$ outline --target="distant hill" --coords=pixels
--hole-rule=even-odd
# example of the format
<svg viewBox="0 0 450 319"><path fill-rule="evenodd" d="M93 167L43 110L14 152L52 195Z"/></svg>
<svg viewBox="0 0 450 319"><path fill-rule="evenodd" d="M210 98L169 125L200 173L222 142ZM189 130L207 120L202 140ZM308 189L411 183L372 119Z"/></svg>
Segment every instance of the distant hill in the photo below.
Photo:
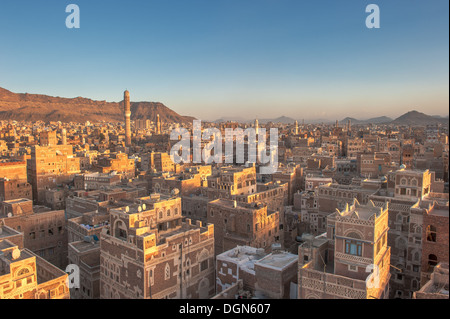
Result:
<svg viewBox="0 0 450 319"><path fill-rule="evenodd" d="M379 116L381 117L377 117L364 120L355 119L355 118L348 117L342 120L341 123L344 124L348 123L348 120L351 120L351 124L370 124L368 123L377 124L385 124L391 122L392 120L391 118L384 116Z"/></svg>
<svg viewBox="0 0 450 319"><path fill-rule="evenodd" d="M295 120L295 119L289 117L283 116L273 119L264 119L258 120L259 123L264 124L271 122L273 123L290 124L294 124Z"/></svg>
<svg viewBox="0 0 450 319"><path fill-rule="evenodd" d="M0 87L0 120L6 120L13 119L19 121L48 121L77 122L82 123L86 121L95 122L99 121L112 122L116 122L123 121L123 102L115 102L97 101L82 97L72 98L51 97L46 95L21 93L14 93ZM191 122L194 118L180 115L161 103L157 102L131 102L131 120L147 118L155 121L158 113L162 122L173 122L184 123Z"/></svg>
<svg viewBox="0 0 450 319"><path fill-rule="evenodd" d="M293 124L295 121L295 119L289 117L283 116L280 117L272 119L258 119L258 123L261 124L266 124L270 122L275 123L289 124ZM218 123L225 122L229 121L243 123L254 123L255 119L246 119L238 117L224 117L213 122Z"/></svg>
<svg viewBox="0 0 450 319"><path fill-rule="evenodd" d="M214 123L231 122L245 123L249 121L249 120L239 117L223 117L212 122L214 122Z"/></svg>
<svg viewBox="0 0 450 319"><path fill-rule="evenodd" d="M440 117L436 117L430 116L420 112L414 110L406 113L397 118L390 123L390 124L401 125L425 125L429 124L448 123L448 117L444 118Z"/></svg>

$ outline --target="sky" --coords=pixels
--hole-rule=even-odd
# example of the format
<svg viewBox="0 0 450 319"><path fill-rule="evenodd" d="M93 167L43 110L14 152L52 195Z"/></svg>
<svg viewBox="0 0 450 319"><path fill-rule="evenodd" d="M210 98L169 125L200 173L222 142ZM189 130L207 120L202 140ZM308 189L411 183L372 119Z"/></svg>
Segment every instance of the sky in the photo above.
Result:
<svg viewBox="0 0 450 319"><path fill-rule="evenodd" d="M267 119L286 116L301 120L354 118L363 119L383 115L395 118L413 109L431 115L449 115L449 0L443 0L219 0L68 0L0 0L0 86L15 93L33 93L72 98L80 96L97 100L122 101L125 88L130 91L132 101L146 101L161 102L178 113L207 121L227 117ZM71 3L80 7L80 29L66 28L66 7ZM380 28L366 28L366 5L377 4L380 10Z"/></svg>

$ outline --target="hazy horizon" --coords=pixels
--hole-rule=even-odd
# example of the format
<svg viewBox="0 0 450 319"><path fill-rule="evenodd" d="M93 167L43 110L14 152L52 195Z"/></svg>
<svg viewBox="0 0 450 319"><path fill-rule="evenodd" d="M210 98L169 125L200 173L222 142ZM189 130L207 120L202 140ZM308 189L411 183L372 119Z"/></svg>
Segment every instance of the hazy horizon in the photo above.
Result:
<svg viewBox="0 0 450 319"><path fill-rule="evenodd" d="M121 102L125 88L130 91L132 101L160 102L181 115L212 120L233 116L248 119L256 118L267 119L283 116L310 121L318 119L332 120L350 117L361 119L383 116L394 118L414 109L429 115L447 116L449 103L448 1L375 1L381 12L381 29L368 29L365 25L367 3L358 0L338 1L257 0L241 1L204 0L131 1L120 0L109 3L75 0L81 11L81 29L67 29L65 25L67 3L55 0L42 1L18 0L0 3L0 28L9 32L0 32L0 86L15 93L28 93L73 98L79 96L96 100Z"/></svg>

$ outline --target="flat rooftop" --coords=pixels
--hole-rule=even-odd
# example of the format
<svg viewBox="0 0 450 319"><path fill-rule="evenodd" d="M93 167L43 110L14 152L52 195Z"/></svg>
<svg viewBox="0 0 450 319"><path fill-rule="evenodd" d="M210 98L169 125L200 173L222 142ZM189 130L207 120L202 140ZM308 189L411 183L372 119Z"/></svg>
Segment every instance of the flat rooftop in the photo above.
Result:
<svg viewBox="0 0 450 319"><path fill-rule="evenodd" d="M3 226L0 226L0 240L5 238L13 236L20 235L21 233L11 228Z"/></svg>
<svg viewBox="0 0 450 319"><path fill-rule="evenodd" d="M237 201L236 202L236 208L239 209L239 208L244 209L260 209L266 206L265 204L261 203L245 203ZM217 199L210 202L211 204L218 205L229 208L234 208L234 201L232 200L220 198L221 199Z"/></svg>
<svg viewBox="0 0 450 319"><path fill-rule="evenodd" d="M445 217L449 218L449 207L447 206L446 208L444 207L435 206L434 208L430 210L429 215Z"/></svg>
<svg viewBox="0 0 450 319"><path fill-rule="evenodd" d="M78 242L73 242L68 244L70 245L78 251L80 252L84 252L95 249L100 249L100 243L99 241L95 242L96 241L91 242L81 241L76 241Z"/></svg>
<svg viewBox="0 0 450 319"><path fill-rule="evenodd" d="M276 252L278 253L273 253L263 258L256 263L256 264L267 268L271 268L275 270L282 270L292 264L298 262L298 255L295 255L288 252Z"/></svg>
<svg viewBox="0 0 450 319"><path fill-rule="evenodd" d="M245 246L238 246L221 254L216 257L216 260L220 260L224 262L228 262L238 264L241 269L246 271L250 273L254 273L254 264L266 256L267 256L263 249L258 249L253 247Z"/></svg>
<svg viewBox="0 0 450 319"><path fill-rule="evenodd" d="M22 198L20 199L16 199L5 201L4 202L4 203L13 204L18 204L26 202L33 202L29 199L26 199Z"/></svg>

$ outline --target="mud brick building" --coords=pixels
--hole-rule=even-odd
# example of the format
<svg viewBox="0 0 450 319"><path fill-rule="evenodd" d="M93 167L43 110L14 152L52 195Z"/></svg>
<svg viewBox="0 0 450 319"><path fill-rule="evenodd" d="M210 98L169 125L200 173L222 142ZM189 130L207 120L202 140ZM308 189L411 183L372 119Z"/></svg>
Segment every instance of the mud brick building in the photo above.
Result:
<svg viewBox="0 0 450 319"><path fill-rule="evenodd" d="M124 208L111 210L109 230L104 229L101 235L100 262L100 297L107 299L123 298L148 299L204 299L212 297L215 289L214 266L214 225L208 225L204 227L200 221L193 225L190 220L182 221L180 197L161 197L153 195L149 198L142 198L140 205L131 205Z"/></svg>
<svg viewBox="0 0 450 319"><path fill-rule="evenodd" d="M71 243L71 242L82 241L86 237L91 237L95 235L98 238L100 238L101 230L109 224L109 213L105 212L104 213L96 212L89 212L91 213L86 213L81 216L72 218L67 221L68 242Z"/></svg>
<svg viewBox="0 0 450 319"><path fill-rule="evenodd" d="M33 206L33 202L28 199L15 199L17 200L6 201L2 203L2 210L0 213L0 223L8 226L24 234L24 247L61 269L65 269L67 265L67 235L65 214L64 210L53 211L45 207Z"/></svg>
<svg viewBox="0 0 450 319"><path fill-rule="evenodd" d="M449 205L447 200L446 205L437 203L429 204L428 208L423 209L422 247L421 270L421 286L431 279L431 274L438 263L449 263Z"/></svg>
<svg viewBox="0 0 450 319"><path fill-rule="evenodd" d="M58 144L57 136L56 133L58 132L54 131L44 131L40 133L39 138L39 142L40 146L54 146Z"/></svg>
<svg viewBox="0 0 450 319"><path fill-rule="evenodd" d="M74 185L75 189L90 190L96 190L103 189L119 184L121 181L121 175L114 173L107 173L103 174L98 172L93 172L95 173L78 174L74 176Z"/></svg>
<svg viewBox="0 0 450 319"><path fill-rule="evenodd" d="M33 146L31 150L31 159L28 160L27 169L28 182L32 185L33 193L33 200L37 203L44 203L45 199L45 190L53 188L60 185L72 183L75 175L76 174L80 173L80 167L79 158L73 156L73 150L71 145L57 145L55 146L47 146L43 147L39 146Z"/></svg>
<svg viewBox="0 0 450 319"><path fill-rule="evenodd" d="M20 246L16 243L21 234L11 229L4 226L0 226L0 299L70 299L70 293L66 282L68 275L63 271L33 253L29 250Z"/></svg>
<svg viewBox="0 0 450 319"><path fill-rule="evenodd" d="M267 205L260 203L240 203L236 201L222 199L218 199L208 203L207 209L208 213L207 219L209 223L213 224L215 229L215 249L216 255L233 248L237 246L249 246L257 248L262 248L269 252L273 243L279 243L280 239L279 220L280 216L278 211L269 211Z"/></svg>
<svg viewBox="0 0 450 319"><path fill-rule="evenodd" d="M88 236L82 240L69 243L68 248L68 255L69 263L79 266L79 288L70 288L71 299L100 299L100 245L99 241L94 239L93 236Z"/></svg>
<svg viewBox="0 0 450 319"><path fill-rule="evenodd" d="M434 268L429 281L418 291L414 293L413 299L449 299L449 263L438 263Z"/></svg>
<svg viewBox="0 0 450 319"><path fill-rule="evenodd" d="M366 205L360 205L355 199L353 204L340 211L339 210L327 217L327 233L316 237L305 238L304 243L299 246L298 255L299 260L298 283L298 299L368 299L372 298L379 299L386 299L389 295L390 263L390 249L387 245L388 219L388 212L387 205L382 208L376 207L371 201Z"/></svg>
<svg viewBox="0 0 450 319"><path fill-rule="evenodd" d="M126 153L117 152L119 153L106 154L99 156L97 160L97 164L93 168L100 173L109 173L115 171L119 173L122 173L125 178L134 178L136 173L135 168L135 160L131 158L130 159Z"/></svg>
<svg viewBox="0 0 450 319"><path fill-rule="evenodd" d="M247 291L246 298L254 296L266 299L288 299L290 296L290 291L291 283L297 283L297 268L298 256L284 251L275 250L271 253L266 253L263 249L246 246L238 246L224 252L216 257L216 293L220 294L242 281L241 291Z"/></svg>
<svg viewBox="0 0 450 319"><path fill-rule="evenodd" d="M196 167L192 167L186 168L186 170L180 173L176 174L169 174L167 173L160 176L156 176L151 179L151 183L153 192L169 195L174 189L178 189L180 196L188 196L197 192L201 187L206 186L206 180L208 176L211 176L211 166L198 166Z"/></svg>
<svg viewBox="0 0 450 319"><path fill-rule="evenodd" d="M32 199L32 188L31 184L27 180L27 165L25 161L2 161L0 164L0 202L4 200L10 200L20 198L25 198Z"/></svg>

